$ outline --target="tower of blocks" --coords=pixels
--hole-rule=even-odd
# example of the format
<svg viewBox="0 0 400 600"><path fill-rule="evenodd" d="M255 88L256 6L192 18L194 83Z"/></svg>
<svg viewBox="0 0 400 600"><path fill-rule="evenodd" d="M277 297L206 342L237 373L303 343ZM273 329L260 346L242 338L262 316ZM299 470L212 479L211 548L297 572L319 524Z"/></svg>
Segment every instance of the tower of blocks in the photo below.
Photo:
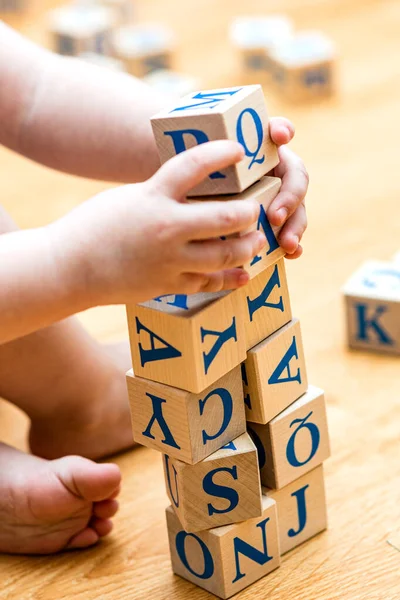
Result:
<svg viewBox="0 0 400 600"><path fill-rule="evenodd" d="M349 347L356 349L377 351L391 354L400 355L400 255L396 255L392 262L374 261L369 261L363 264L357 272L353 274L344 288L347 329L347 338Z"/></svg>
<svg viewBox="0 0 400 600"><path fill-rule="evenodd" d="M191 93L151 120L162 163L193 145L220 138L237 139L245 148L245 157L239 164L213 174L194 189L190 201L239 199L245 202L255 197L261 206L256 228L265 232L267 243L259 255L243 267L251 277L246 287L230 292L164 296L127 308L133 367L127 374L134 438L137 442L162 452L166 490L171 504L166 511L172 566L175 573L222 598L227 598L278 568L282 555L326 528L327 521L323 470L322 463L330 454L324 391L308 385L299 320L292 317L284 264L284 254L277 241L278 231L272 228L267 218L268 208L280 189L281 180L266 175L278 162L277 151L269 136L268 115L260 85Z"/></svg>

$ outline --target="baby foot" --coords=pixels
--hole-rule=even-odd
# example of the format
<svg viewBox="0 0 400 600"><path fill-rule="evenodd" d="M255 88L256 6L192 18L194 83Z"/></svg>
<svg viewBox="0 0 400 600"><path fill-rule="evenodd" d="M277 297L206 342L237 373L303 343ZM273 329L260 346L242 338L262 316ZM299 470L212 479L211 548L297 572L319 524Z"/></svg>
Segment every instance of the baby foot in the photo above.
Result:
<svg viewBox="0 0 400 600"><path fill-rule="evenodd" d="M49 459L53 459L73 454L93 459L102 458L130 448L134 444L133 440L129 404L126 384L125 373L131 366L130 352L128 343L109 345L106 350L114 365L111 371L112 376L103 379L99 376L97 389L89 390L89 394L82 391L82 398L77 402L75 397L71 403L63 402L59 409L40 418L32 419L29 437L30 447L33 454Z"/></svg>
<svg viewBox="0 0 400 600"><path fill-rule="evenodd" d="M98 542L100 538L109 534L112 528L111 518L118 511L118 504L114 497L118 495L121 477L118 467L112 464L104 464L98 465L82 457L71 456L51 461L25 454L9 446L0 443L0 552L19 554L49 554L64 550L89 547Z"/></svg>

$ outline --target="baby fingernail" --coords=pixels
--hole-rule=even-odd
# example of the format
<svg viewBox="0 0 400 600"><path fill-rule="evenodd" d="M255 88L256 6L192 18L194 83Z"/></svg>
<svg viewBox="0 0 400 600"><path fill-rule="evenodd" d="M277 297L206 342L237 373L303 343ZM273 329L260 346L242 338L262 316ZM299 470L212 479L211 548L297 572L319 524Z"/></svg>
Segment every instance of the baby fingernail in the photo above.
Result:
<svg viewBox="0 0 400 600"><path fill-rule="evenodd" d="M283 207L278 210L277 209L276 216L278 217L279 225L283 224L286 220L288 216L288 212L286 208Z"/></svg>

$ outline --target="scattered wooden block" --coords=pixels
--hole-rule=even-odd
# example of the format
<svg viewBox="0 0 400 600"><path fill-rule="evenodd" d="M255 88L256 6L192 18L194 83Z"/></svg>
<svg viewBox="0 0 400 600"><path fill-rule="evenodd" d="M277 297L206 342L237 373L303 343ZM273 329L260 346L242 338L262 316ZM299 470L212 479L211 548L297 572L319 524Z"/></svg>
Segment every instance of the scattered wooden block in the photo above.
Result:
<svg viewBox="0 0 400 600"><path fill-rule="evenodd" d="M246 349L249 350L278 330L292 319L290 300L283 258L266 269L245 286L239 290L239 294L242 298L243 313L246 339Z"/></svg>
<svg viewBox="0 0 400 600"><path fill-rule="evenodd" d="M349 280L343 289L346 308L347 332L348 345L352 348L395 354L400 354L400 263L392 262L371 261L364 264Z"/></svg>
<svg viewBox="0 0 400 600"><path fill-rule="evenodd" d="M284 98L292 102L299 102L332 96L336 91L337 86L336 77L336 55L333 43L329 38L317 31L300 32L284 43L274 48L271 52L271 60L273 64L274 82Z"/></svg>
<svg viewBox="0 0 400 600"><path fill-rule="evenodd" d="M172 568L175 573L221 598L226 599L268 574L280 566L280 555L275 501L264 495L262 516L236 524L212 529L195 534L185 532L172 508L168 506L166 513Z"/></svg>
<svg viewBox="0 0 400 600"><path fill-rule="evenodd" d="M278 525L281 555L295 548L327 528L327 516L323 465L321 465L279 490L271 490L263 487L263 493L277 502Z"/></svg>
<svg viewBox="0 0 400 600"><path fill-rule="evenodd" d="M159 93L174 99L174 100L191 93L199 87L199 81L193 76L166 69L160 69L150 73L143 78L143 81L152 87Z"/></svg>
<svg viewBox="0 0 400 600"><path fill-rule="evenodd" d="M273 489L281 489L319 465L330 456L330 448L324 391L311 385L305 394L265 425L253 423L248 423L248 431L256 445L258 452L262 484Z"/></svg>
<svg viewBox="0 0 400 600"><path fill-rule="evenodd" d="M270 53L277 46L288 40L292 36L293 28L291 20L282 15L276 15L267 17L258 15L260 16L250 16L239 17L234 20L231 26L230 33L231 41L236 48L240 57L243 75L248 82L266 84L270 82L272 75Z"/></svg>
<svg viewBox="0 0 400 600"><path fill-rule="evenodd" d="M26 0L0 0L0 14L15 14L22 13L26 8Z"/></svg>
<svg viewBox="0 0 400 600"><path fill-rule="evenodd" d="M52 44L55 51L63 55L72 55L77 56L83 53L92 52L103 54L109 52L109 41L110 33L115 24L115 15L113 11L101 6L81 4L67 5L54 10L49 14L49 30L53 40Z"/></svg>
<svg viewBox="0 0 400 600"><path fill-rule="evenodd" d="M255 277L268 267L276 262L285 255L284 251L279 245L277 238L282 227L275 227L271 226L267 217L267 212L270 205L277 195L281 187L281 179L274 177L264 176L257 182L240 194L213 196L194 197L188 202L221 201L239 200L248 201L255 200L259 202L260 206L260 211L258 220L249 228L239 233L227 236L226 239L241 237L252 231L259 230L265 234L267 241L265 248L255 257L250 261L241 267L249 274L251 278Z"/></svg>
<svg viewBox="0 0 400 600"><path fill-rule="evenodd" d="M122 27L116 30L112 37L112 42L113 52L117 58L123 61L128 72L133 75L141 78L158 69L171 69L175 50L175 39L172 31L161 24L147 24L142 25L130 25Z"/></svg>
<svg viewBox="0 0 400 600"><path fill-rule="evenodd" d="M131 369L127 374L127 380L132 419L134 440L138 443L165 453L186 463L193 464L202 460L246 431L241 372L238 366L200 394L195 394L179 389L134 376Z"/></svg>
<svg viewBox="0 0 400 600"><path fill-rule="evenodd" d="M196 532L260 516L262 511L261 488L256 447L248 434L244 433L233 441L195 465L189 465L177 459L164 455L164 470L167 494L183 528L188 532Z"/></svg>
<svg viewBox="0 0 400 600"><path fill-rule="evenodd" d="M294 319L247 352L247 360L242 368L247 420L258 423L267 423L298 398L306 391L308 386L304 354L301 335L300 324L298 319Z"/></svg>
<svg viewBox="0 0 400 600"><path fill-rule="evenodd" d="M277 165L279 161L277 150L269 135L268 117L261 85L247 86L203 91L186 96L173 106L160 112L151 119L153 130L157 144L161 162L165 162L177 154L191 147L211 140L228 139L238 141L244 146L245 156L241 162L220 172L214 173L191 191L190 196L201 196L239 193L246 189Z"/></svg>
<svg viewBox="0 0 400 600"><path fill-rule="evenodd" d="M241 301L236 291L204 294L165 296L136 306L132 305L127 307L128 322L134 373L139 376L193 392L200 392L212 384L243 361L246 357L244 327L241 315Z"/></svg>

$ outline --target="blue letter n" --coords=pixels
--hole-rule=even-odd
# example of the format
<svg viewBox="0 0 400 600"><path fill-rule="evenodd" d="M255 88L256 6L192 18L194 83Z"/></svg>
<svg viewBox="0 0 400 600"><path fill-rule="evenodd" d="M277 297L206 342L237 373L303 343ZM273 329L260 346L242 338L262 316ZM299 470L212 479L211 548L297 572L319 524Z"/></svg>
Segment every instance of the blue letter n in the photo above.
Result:
<svg viewBox="0 0 400 600"><path fill-rule="evenodd" d="M271 519L267 518L256 525L261 529L262 535L263 550L261 551L238 537L235 537L233 541L235 558L236 576L232 582L232 584L246 576L246 573L242 573L240 570L239 553L262 566L274 558L268 555L267 545L266 526L267 522Z"/></svg>

